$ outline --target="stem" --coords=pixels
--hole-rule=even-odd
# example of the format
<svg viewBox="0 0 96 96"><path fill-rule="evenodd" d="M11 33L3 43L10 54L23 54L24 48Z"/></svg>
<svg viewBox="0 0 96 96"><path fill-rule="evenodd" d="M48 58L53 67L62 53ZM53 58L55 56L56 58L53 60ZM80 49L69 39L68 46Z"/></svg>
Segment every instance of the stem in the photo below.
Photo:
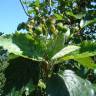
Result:
<svg viewBox="0 0 96 96"><path fill-rule="evenodd" d="M22 7L26 15L30 18L31 17L26 11L22 2L22 0L19 0Z"/></svg>

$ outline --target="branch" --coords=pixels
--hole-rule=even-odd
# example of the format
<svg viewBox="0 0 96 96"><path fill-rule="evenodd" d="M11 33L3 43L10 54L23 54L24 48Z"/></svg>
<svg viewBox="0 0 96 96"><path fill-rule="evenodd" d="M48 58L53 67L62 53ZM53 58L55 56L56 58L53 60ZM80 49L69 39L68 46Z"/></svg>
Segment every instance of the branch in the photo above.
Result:
<svg viewBox="0 0 96 96"><path fill-rule="evenodd" d="M19 0L22 7L26 15L30 18L31 18L33 17L29 15L26 11L22 2L22 0Z"/></svg>

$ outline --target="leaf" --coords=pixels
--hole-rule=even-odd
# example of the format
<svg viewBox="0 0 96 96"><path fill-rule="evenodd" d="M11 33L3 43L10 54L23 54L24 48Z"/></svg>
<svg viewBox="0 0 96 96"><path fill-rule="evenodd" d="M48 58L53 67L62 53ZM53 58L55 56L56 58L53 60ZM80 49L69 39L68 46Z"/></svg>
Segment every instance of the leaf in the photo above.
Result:
<svg viewBox="0 0 96 96"><path fill-rule="evenodd" d="M33 36L25 33L17 33L19 32L16 33L11 36L7 37L2 37L4 36L0 37L0 46L2 46L6 49L7 49L10 54L9 59L13 59L19 56L23 57L24 58L35 60L40 61L44 60L43 56L44 56L46 48L45 43L45 39L42 37L36 37L35 39L31 37ZM15 57L14 55L15 53Z"/></svg>
<svg viewBox="0 0 96 96"><path fill-rule="evenodd" d="M71 54L67 55L64 57L60 58L60 60L65 60L74 59L78 59L79 58L80 59L92 56L96 55L96 52L82 52L84 53L80 53L76 54L78 53L74 54Z"/></svg>
<svg viewBox="0 0 96 96"><path fill-rule="evenodd" d="M63 48L64 48L65 44L64 46L65 41L64 34L61 34L57 36L53 39L54 38L51 38L49 39L47 45L47 53L49 58L50 58L60 50Z"/></svg>
<svg viewBox="0 0 96 96"><path fill-rule="evenodd" d="M87 58L83 58L73 59L79 62L78 63L82 64L83 66L89 68L94 68L92 69L96 68L96 64L94 64L94 61L89 57L85 57Z"/></svg>
<svg viewBox="0 0 96 96"><path fill-rule="evenodd" d="M5 49L7 49L9 53L13 53L17 55L21 55L22 54L22 50L14 43L13 44L11 36L8 38L7 38L3 36L1 36L0 39L0 46L1 46Z"/></svg>
<svg viewBox="0 0 96 96"><path fill-rule="evenodd" d="M94 23L96 23L96 18L92 20L90 20L85 22L84 26L81 27L83 28L90 25Z"/></svg>
<svg viewBox="0 0 96 96"><path fill-rule="evenodd" d="M71 96L94 96L95 95L95 92L94 95L93 94L92 92L91 94L91 90L93 90L94 91L92 87L93 87L91 83L92 82L90 82L87 80L85 80L78 76L71 70L65 70L63 74L61 75L60 75L64 80L67 87L69 91L70 95Z"/></svg>
<svg viewBox="0 0 96 96"><path fill-rule="evenodd" d="M96 43L85 41L87 42L82 42L80 45L80 46L79 50L71 53L69 52L71 54L66 54L63 56L61 56L63 53L63 51L61 51L61 54L57 55L59 56L60 55L61 57L60 56L57 61L55 58L54 63L55 64L60 63L66 60L68 60L72 59L77 61L82 65L85 67L90 68L94 68L92 69L96 68L96 63L95 65L92 59L91 60L91 56L92 56L96 55Z"/></svg>
<svg viewBox="0 0 96 96"><path fill-rule="evenodd" d="M68 46L64 48L54 55L51 59L51 60L55 60L60 58L70 53L79 49L80 47L73 45L68 45Z"/></svg>
<svg viewBox="0 0 96 96"><path fill-rule="evenodd" d="M62 78L57 74L55 74L51 76L52 77L48 79L47 82L46 88L46 92L48 96L70 96L67 88L63 79L64 78Z"/></svg>
<svg viewBox="0 0 96 96"><path fill-rule="evenodd" d="M93 87L91 83L88 81L83 79L75 74L73 71L69 70L65 70L64 73L60 74L62 73L56 74L54 74L48 79L47 84L47 94L51 96L93 96L95 95L94 91L92 87Z"/></svg>
<svg viewBox="0 0 96 96"><path fill-rule="evenodd" d="M36 0L35 2L35 6L38 7L39 7L40 1L41 0Z"/></svg>
<svg viewBox="0 0 96 96"><path fill-rule="evenodd" d="M32 8L31 10L28 10L27 13L30 14L34 13L35 12Z"/></svg>
<svg viewBox="0 0 96 96"><path fill-rule="evenodd" d="M38 86L42 89L46 89L46 86L44 82L40 79L38 83Z"/></svg>
<svg viewBox="0 0 96 96"><path fill-rule="evenodd" d="M71 11L67 11L66 14L75 18L76 19L82 19L86 14L85 13L75 14Z"/></svg>
<svg viewBox="0 0 96 96"><path fill-rule="evenodd" d="M88 41L83 41L83 43L82 41L80 45L81 49L80 47L80 53L88 51L88 52L92 52L96 51L96 42Z"/></svg>
<svg viewBox="0 0 96 96"><path fill-rule="evenodd" d="M96 68L96 64L94 64L94 63L90 56L92 56L96 55L96 52L84 52L82 53L81 53L77 54L79 53L74 54L70 54L63 57L56 61L55 60L55 64L62 62L66 60L68 60L72 59L77 61L82 65L85 67L90 68L94 68L92 69Z"/></svg>
<svg viewBox="0 0 96 96"><path fill-rule="evenodd" d="M31 58L35 60L42 60L45 53L45 49L46 49L45 45L45 41L43 37L40 37L32 38L32 35L24 33L15 33L14 35L13 33L12 40L13 44L14 43L22 50L23 54L22 54L25 58L29 57L27 58Z"/></svg>
<svg viewBox="0 0 96 96"><path fill-rule="evenodd" d="M18 31L22 29L24 29L22 30L26 29L26 23L23 22L19 24L17 28Z"/></svg>
<svg viewBox="0 0 96 96"><path fill-rule="evenodd" d="M60 14L55 14L57 13L54 14L57 19L58 20L62 20L63 18L64 17Z"/></svg>

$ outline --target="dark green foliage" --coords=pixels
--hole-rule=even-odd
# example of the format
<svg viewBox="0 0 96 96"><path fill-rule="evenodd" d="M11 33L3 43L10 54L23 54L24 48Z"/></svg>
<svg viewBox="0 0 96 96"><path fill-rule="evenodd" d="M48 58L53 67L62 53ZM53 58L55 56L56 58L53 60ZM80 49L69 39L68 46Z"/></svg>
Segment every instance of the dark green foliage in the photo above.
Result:
<svg viewBox="0 0 96 96"><path fill-rule="evenodd" d="M47 89L47 94L50 96L70 96L68 90L64 81L63 78L62 79L59 75L55 74L54 75L53 74L51 78L49 78L49 80L47 82L47 88L46 91ZM62 85L63 85L63 86L62 87Z"/></svg>
<svg viewBox="0 0 96 96"><path fill-rule="evenodd" d="M4 87L6 79L4 73L1 73L0 71L0 93L1 95L3 91L2 88Z"/></svg>
<svg viewBox="0 0 96 96"><path fill-rule="evenodd" d="M18 31L22 29L23 29L23 30L27 28L27 25L23 22L19 24L17 28Z"/></svg>
<svg viewBox="0 0 96 96"><path fill-rule="evenodd" d="M5 33L0 32L0 36L4 34Z"/></svg>
<svg viewBox="0 0 96 96"><path fill-rule="evenodd" d="M0 95L3 91L2 88L4 87L5 83L6 80L5 75L4 73L6 68L7 68L8 64L7 60L8 62L8 55L7 50L4 50L3 47L0 46Z"/></svg>
<svg viewBox="0 0 96 96"><path fill-rule="evenodd" d="M96 50L96 42L88 41L83 41L83 43L82 41L80 45L81 47L80 51L81 53L86 51L91 52L95 50Z"/></svg>
<svg viewBox="0 0 96 96"><path fill-rule="evenodd" d="M20 89L28 84L28 82L32 81L32 84L30 85L34 85L37 86L38 82L40 75L39 77L40 73L40 70L39 63L25 58L19 57L17 58L9 61L9 64L11 65L8 66L5 72L5 74L6 80L5 85L3 89L4 90L4 94L8 94L14 87L16 91L17 90L21 90Z"/></svg>

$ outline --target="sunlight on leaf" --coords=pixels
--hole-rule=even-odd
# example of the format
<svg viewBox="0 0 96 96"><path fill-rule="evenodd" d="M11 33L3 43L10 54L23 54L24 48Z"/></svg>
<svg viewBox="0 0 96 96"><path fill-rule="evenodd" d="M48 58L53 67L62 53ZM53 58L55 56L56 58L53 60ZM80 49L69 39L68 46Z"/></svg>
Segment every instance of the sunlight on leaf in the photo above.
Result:
<svg viewBox="0 0 96 96"><path fill-rule="evenodd" d="M13 53L18 55L19 53L19 55L23 53L22 52L19 47L15 44L13 43L11 38L8 38L0 37L0 46L3 46L5 50L6 49L7 49L9 53Z"/></svg>
<svg viewBox="0 0 96 96"><path fill-rule="evenodd" d="M80 54L73 54L67 55L62 58L61 58L55 63L59 62L57 63L63 62L63 61L72 59L77 61L82 65L85 67L90 68L94 68L92 69L96 68L96 64L94 64L94 63L90 56L92 56L96 55L96 52L84 52Z"/></svg>
<svg viewBox="0 0 96 96"><path fill-rule="evenodd" d="M58 59L70 53L79 49L80 47L79 46L69 45L68 46L64 48L54 55L51 59L52 60Z"/></svg>
<svg viewBox="0 0 96 96"><path fill-rule="evenodd" d="M47 91L48 95L53 96L94 96L94 90L92 84L87 80L85 80L75 74L74 71L70 70L65 70L65 71L61 73L55 74L52 75L51 78L48 79L47 84Z"/></svg>
<svg viewBox="0 0 96 96"><path fill-rule="evenodd" d="M78 59L80 58L76 59L73 60L79 61L77 62L81 64L85 67L90 68L96 68L96 64L94 64L94 61L89 57L84 58L80 59L82 58Z"/></svg>

